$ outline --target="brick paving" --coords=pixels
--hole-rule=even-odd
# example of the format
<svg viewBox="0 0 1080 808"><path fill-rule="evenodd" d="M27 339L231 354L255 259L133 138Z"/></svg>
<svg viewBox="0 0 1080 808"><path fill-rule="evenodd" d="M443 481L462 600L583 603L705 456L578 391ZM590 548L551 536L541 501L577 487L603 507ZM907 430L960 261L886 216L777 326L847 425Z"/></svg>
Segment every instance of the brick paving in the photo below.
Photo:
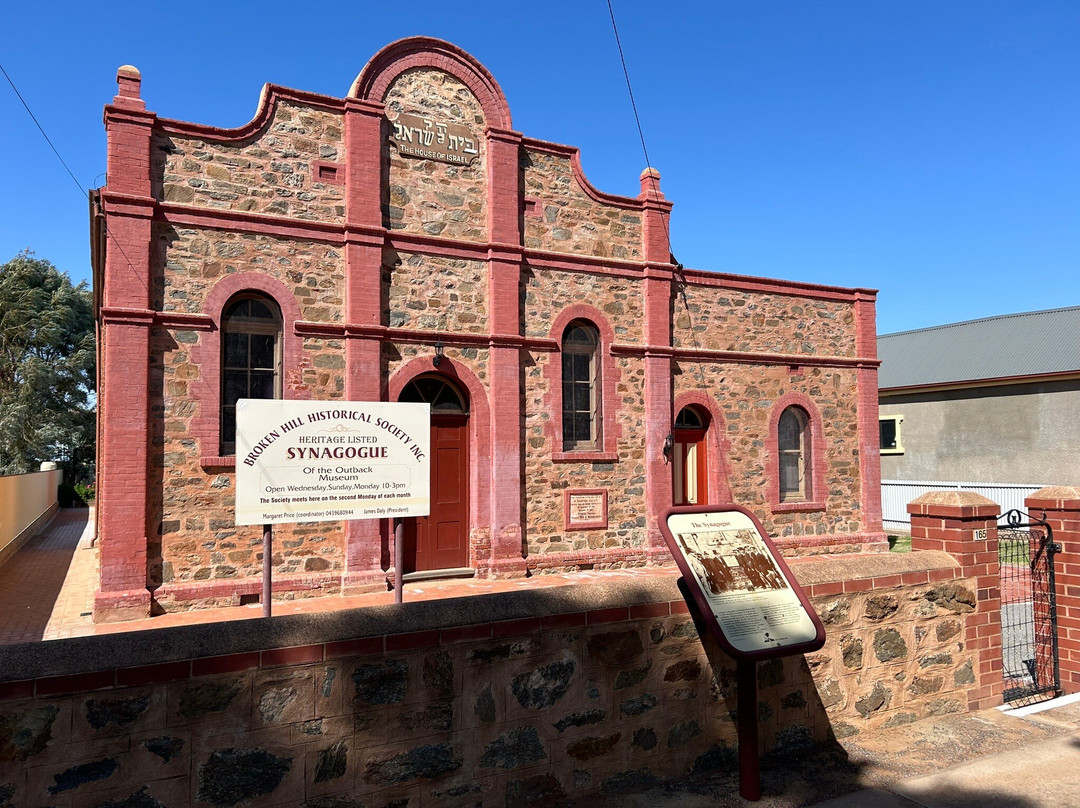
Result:
<svg viewBox="0 0 1080 808"><path fill-rule="evenodd" d="M0 570L0 644L12 644L92 632L90 612L96 577L96 549L90 546L93 536L92 512L86 509L64 509L36 536L25 544Z"/></svg>
<svg viewBox="0 0 1080 808"><path fill-rule="evenodd" d="M175 626L257 618L262 616L261 604L171 613L141 620L94 625L91 614L98 577L98 550L92 545L94 510L64 509L0 570L0 645ZM676 569L651 568L538 575L527 579L496 580L452 579L405 583L404 598L405 602L509 591L525 586L531 589L590 581L679 575ZM393 593L388 591L361 595L275 600L271 607L274 616L338 610L393 603Z"/></svg>

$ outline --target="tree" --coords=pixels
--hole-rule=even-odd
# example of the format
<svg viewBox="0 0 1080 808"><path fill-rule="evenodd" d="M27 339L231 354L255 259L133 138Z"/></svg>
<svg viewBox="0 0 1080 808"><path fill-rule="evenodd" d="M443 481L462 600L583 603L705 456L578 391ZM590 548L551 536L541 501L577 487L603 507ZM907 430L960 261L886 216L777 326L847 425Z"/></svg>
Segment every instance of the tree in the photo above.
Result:
<svg viewBox="0 0 1080 808"><path fill-rule="evenodd" d="M92 476L95 436L92 397L95 379L95 342L91 295L84 281L74 287L68 275L27 250L0 267L0 473L11 474L37 470L42 461L61 460L70 474L67 482L85 481Z"/></svg>

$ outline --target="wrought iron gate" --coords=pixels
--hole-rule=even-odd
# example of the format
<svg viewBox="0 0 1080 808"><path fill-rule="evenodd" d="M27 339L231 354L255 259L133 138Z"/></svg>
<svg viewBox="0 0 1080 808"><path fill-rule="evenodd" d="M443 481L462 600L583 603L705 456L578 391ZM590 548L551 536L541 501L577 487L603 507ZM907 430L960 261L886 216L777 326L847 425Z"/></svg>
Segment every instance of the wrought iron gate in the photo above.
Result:
<svg viewBox="0 0 1080 808"><path fill-rule="evenodd" d="M1061 548L1054 542L1051 528L1046 522L1014 509L1002 515L1003 524L998 527L1000 574L1003 673L1005 686L1003 697L1005 702L1034 701L1044 694L1060 695L1054 557Z"/></svg>

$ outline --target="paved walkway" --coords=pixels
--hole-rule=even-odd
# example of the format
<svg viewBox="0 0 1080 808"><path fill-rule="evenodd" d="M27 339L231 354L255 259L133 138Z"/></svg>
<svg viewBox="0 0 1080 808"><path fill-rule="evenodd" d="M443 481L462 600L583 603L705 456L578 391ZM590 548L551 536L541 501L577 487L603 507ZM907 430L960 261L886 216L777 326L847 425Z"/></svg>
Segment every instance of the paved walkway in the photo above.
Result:
<svg viewBox="0 0 1080 808"><path fill-rule="evenodd" d="M60 511L41 533L26 543L0 570L0 644L22 643L92 632L91 609L97 574L96 550L90 546L93 536L92 512L87 509L65 509Z"/></svg>
<svg viewBox="0 0 1080 808"><path fill-rule="evenodd" d="M1029 715L993 709L977 713L942 716L887 730L867 731L857 736L799 752L790 751L765 758L761 762L762 799L752 804L739 797L738 775L734 764L715 774L679 778L635 793L590 800L590 808L749 808L903 808L1073 808L1080 805L1080 704L1074 696L1041 705L1045 711Z"/></svg>

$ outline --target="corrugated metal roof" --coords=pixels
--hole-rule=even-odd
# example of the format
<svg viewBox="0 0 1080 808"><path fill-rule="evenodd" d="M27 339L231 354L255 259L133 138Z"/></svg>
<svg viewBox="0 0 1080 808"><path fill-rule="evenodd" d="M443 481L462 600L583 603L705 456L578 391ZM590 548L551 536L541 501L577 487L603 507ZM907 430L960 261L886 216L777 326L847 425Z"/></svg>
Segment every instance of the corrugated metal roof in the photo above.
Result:
<svg viewBox="0 0 1080 808"><path fill-rule="evenodd" d="M907 387L1009 377L1080 371L1080 306L1074 307L1006 315L878 336L878 353L882 363L879 375L879 388Z"/></svg>

